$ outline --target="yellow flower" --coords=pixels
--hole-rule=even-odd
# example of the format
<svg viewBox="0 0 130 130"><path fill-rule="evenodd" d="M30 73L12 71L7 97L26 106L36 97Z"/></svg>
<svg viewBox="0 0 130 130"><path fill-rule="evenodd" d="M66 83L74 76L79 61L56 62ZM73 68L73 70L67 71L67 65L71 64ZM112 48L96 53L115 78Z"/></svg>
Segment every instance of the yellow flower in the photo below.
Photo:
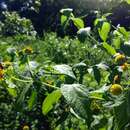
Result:
<svg viewBox="0 0 130 130"><path fill-rule="evenodd" d="M114 95L120 95L122 93L123 89L121 85L117 84L113 84L110 88L110 93Z"/></svg>
<svg viewBox="0 0 130 130"><path fill-rule="evenodd" d="M24 51L25 53L29 54L33 53L33 49L30 47L28 47L24 49Z"/></svg>
<svg viewBox="0 0 130 130"><path fill-rule="evenodd" d="M28 125L24 125L26 126L23 126L23 130L29 130L30 129Z"/></svg>
<svg viewBox="0 0 130 130"><path fill-rule="evenodd" d="M123 63L125 64L121 65L121 69L124 71L128 70L128 68L129 64L127 63Z"/></svg>
<svg viewBox="0 0 130 130"><path fill-rule="evenodd" d="M2 64L0 62L0 79L1 81L4 77L4 68Z"/></svg>
<svg viewBox="0 0 130 130"><path fill-rule="evenodd" d="M0 79L1 81L4 77L4 70L0 69Z"/></svg>
<svg viewBox="0 0 130 130"><path fill-rule="evenodd" d="M115 58L115 62L119 64L123 64L126 60L126 59L125 55L121 54L116 54Z"/></svg>

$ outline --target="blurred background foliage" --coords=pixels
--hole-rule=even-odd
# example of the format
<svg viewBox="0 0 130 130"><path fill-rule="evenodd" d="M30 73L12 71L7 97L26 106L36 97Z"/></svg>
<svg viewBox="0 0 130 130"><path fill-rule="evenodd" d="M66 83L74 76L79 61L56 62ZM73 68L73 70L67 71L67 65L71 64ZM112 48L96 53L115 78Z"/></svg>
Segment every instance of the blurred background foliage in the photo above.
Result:
<svg viewBox="0 0 130 130"><path fill-rule="evenodd" d="M121 0L90 0L73 0L75 1L69 0L63 0L65 1L57 0L1 0L0 3L0 11L2 12L5 11L17 11L18 14L22 17L24 17L31 20L32 24L37 32L39 36L43 36L43 33L46 31L57 31L59 28L59 23L60 25L59 18L60 20L59 10L63 8L70 8L74 9L75 15L83 18L86 26L92 26L95 16L95 11L100 11L103 13L108 12L112 13L109 17L109 18L113 23L113 25L121 24L123 26L128 27L128 21L130 21L130 13L129 11L130 5L129 5L125 2ZM2 13L1 13L0 19L1 21L6 17L3 17Z"/></svg>

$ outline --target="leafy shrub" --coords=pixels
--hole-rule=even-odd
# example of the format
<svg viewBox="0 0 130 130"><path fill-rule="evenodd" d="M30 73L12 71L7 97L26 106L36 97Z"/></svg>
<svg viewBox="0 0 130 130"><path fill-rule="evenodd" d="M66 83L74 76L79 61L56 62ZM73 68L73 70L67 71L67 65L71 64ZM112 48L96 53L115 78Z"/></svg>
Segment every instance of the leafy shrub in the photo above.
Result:
<svg viewBox="0 0 130 130"><path fill-rule="evenodd" d="M14 37L1 37L0 42L1 42L0 47L1 52L0 75L0 99L1 103L0 108L0 129L12 129L17 130L21 129L44 130L52 130L50 129L61 130L77 129L86 130L102 130L100 129L109 130L129 130L130 112L130 90L129 86L130 60L129 56L130 56L129 50L130 46L130 32L123 27L119 26L115 27L107 19L106 14L97 18L94 23L94 29L80 27L77 35L73 40L66 36L63 38L57 38L55 33L45 34L44 39L30 39L26 40L26 38L22 36L22 40L17 35ZM77 26L83 23L78 19L81 23L75 25ZM73 16L69 18L72 20Z"/></svg>
<svg viewBox="0 0 130 130"><path fill-rule="evenodd" d="M17 12L9 12L5 11L4 13L3 11L3 16L5 17L4 19L0 24L0 32L3 36L4 35L8 36L22 34L20 35L24 34L32 36L34 36L35 38L36 34L36 33L30 20L25 18L21 18L18 14Z"/></svg>

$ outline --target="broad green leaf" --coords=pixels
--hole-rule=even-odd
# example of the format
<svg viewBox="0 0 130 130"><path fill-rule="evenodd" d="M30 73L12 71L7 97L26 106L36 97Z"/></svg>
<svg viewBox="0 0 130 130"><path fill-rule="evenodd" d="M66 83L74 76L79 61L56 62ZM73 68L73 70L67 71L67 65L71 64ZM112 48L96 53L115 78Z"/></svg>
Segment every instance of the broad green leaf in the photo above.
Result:
<svg viewBox="0 0 130 130"><path fill-rule="evenodd" d="M8 91L11 96L16 97L17 97L17 93L16 88L7 88Z"/></svg>
<svg viewBox="0 0 130 130"><path fill-rule="evenodd" d="M10 95L14 97L17 97L17 93L16 86L14 83L9 80L6 80L7 89Z"/></svg>
<svg viewBox="0 0 130 130"><path fill-rule="evenodd" d="M119 37L117 37L113 39L112 42L112 43L116 49L120 49L121 45L121 38Z"/></svg>
<svg viewBox="0 0 130 130"><path fill-rule="evenodd" d="M61 24L64 25L65 25L66 22L68 18L66 17L68 16L62 15L61 18Z"/></svg>
<svg viewBox="0 0 130 130"><path fill-rule="evenodd" d="M110 23L106 22L104 22L101 28L98 29L99 34L101 38L105 43L108 37L108 35L110 31L111 27Z"/></svg>
<svg viewBox="0 0 130 130"><path fill-rule="evenodd" d="M78 18L71 18L75 26L79 29L84 28L84 23L82 19Z"/></svg>
<svg viewBox="0 0 130 130"><path fill-rule="evenodd" d="M103 45L103 46L107 51L109 54L114 55L116 54L116 50L110 45L108 43L104 42Z"/></svg>
<svg viewBox="0 0 130 130"><path fill-rule="evenodd" d="M47 115L50 110L53 109L53 105L58 102L62 95L60 90L55 90L57 91L54 91L47 96L43 102L42 107L42 113L45 115Z"/></svg>
<svg viewBox="0 0 130 130"><path fill-rule="evenodd" d="M62 65L58 65L54 66L54 69L60 73L68 76L74 79L76 79L76 78L72 70L72 67L71 67L67 65L63 65L65 64Z"/></svg>
<svg viewBox="0 0 130 130"><path fill-rule="evenodd" d="M89 108L90 104L88 96L88 91L86 87L80 84L76 84L68 85L70 84L65 84L61 86L61 91L66 100L67 100L68 104L70 104L70 105L78 116L83 118L86 119L90 119L91 117L92 116L88 114L92 114L91 113Z"/></svg>
<svg viewBox="0 0 130 130"><path fill-rule="evenodd" d="M32 91L31 95L28 101L28 106L29 110L31 110L36 102L37 98L37 92L36 91Z"/></svg>

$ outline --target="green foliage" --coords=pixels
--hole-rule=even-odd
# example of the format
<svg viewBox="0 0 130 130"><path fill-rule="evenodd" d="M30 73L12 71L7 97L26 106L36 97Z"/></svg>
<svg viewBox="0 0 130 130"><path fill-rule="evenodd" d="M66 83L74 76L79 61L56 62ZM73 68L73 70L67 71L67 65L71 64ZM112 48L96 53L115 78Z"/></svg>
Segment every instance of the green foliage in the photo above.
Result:
<svg viewBox="0 0 130 130"><path fill-rule="evenodd" d="M64 24L63 27L67 26L69 20L73 21L78 30L76 38L72 39L66 36L62 38L57 37L55 33L47 33L43 39L36 39L32 36L28 37L20 32L13 37L4 37L2 34L0 41L0 52L1 50L0 59L1 59L0 66L0 102L1 100L0 113L0 129L14 129L12 130L22 129L26 126L33 130L43 129L70 130L68 129L74 130L78 129L85 130L118 130L129 129L130 114L130 103L129 75L130 71L128 50L123 49L125 45L129 46L129 37L130 33L123 27L113 27L107 19L103 17L96 19L94 29L92 30L88 27L84 27L82 20L74 17L71 9L61 9L62 17L61 22ZM115 91L116 94L119 91L117 86L121 87L121 93L117 95L111 92ZM112 87L114 84L114 89Z"/></svg>
<svg viewBox="0 0 130 130"><path fill-rule="evenodd" d="M130 0L126 0L127 3L130 4Z"/></svg>
<svg viewBox="0 0 130 130"><path fill-rule="evenodd" d="M98 30L100 35L100 36L104 42L106 41L108 37L108 33L110 32L110 24L106 22L104 22L101 28L101 29Z"/></svg>
<svg viewBox="0 0 130 130"><path fill-rule="evenodd" d="M72 18L72 22L73 21L75 26L79 29L84 28L84 23L82 19L78 18Z"/></svg>
<svg viewBox="0 0 130 130"><path fill-rule="evenodd" d="M47 115L49 111L53 108L53 104L57 103L58 101L61 97L61 92L59 90L55 90L57 91L54 91L46 97L42 105L42 113L45 115Z"/></svg>
<svg viewBox="0 0 130 130"><path fill-rule="evenodd" d="M111 46L108 44L104 42L103 45L103 46L107 51L109 54L114 55L116 54L116 50Z"/></svg>
<svg viewBox="0 0 130 130"><path fill-rule="evenodd" d="M5 35L9 36L23 34L23 35L34 36L35 38L36 34L36 33L30 20L25 18L21 18L17 12L9 12L5 11L7 12L3 12L3 16L5 17L3 21L1 22L0 23L0 31L1 35Z"/></svg>
<svg viewBox="0 0 130 130"><path fill-rule="evenodd" d="M71 22L72 21L75 27L78 29L84 28L84 21L80 18L76 18L73 13L73 11L72 13L73 9L67 8L68 9L64 9L60 10L61 16L61 21L60 19L62 27L65 35L66 33L67 35L67 30L70 30L68 29Z"/></svg>

